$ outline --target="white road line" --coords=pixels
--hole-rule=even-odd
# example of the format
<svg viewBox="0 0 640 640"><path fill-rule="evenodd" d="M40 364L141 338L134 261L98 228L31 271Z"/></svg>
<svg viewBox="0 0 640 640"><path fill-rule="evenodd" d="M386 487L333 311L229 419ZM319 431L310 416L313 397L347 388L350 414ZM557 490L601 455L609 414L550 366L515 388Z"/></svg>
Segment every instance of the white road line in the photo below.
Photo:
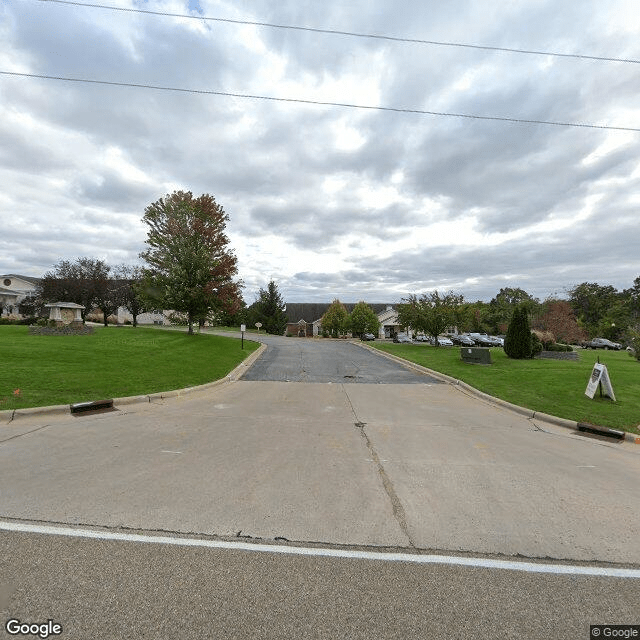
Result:
<svg viewBox="0 0 640 640"><path fill-rule="evenodd" d="M179 451L161 450L162 453L177 454L181 454L183 453Z"/></svg>
<svg viewBox="0 0 640 640"><path fill-rule="evenodd" d="M476 557L462 557L439 555L426 555L325 548L317 548L271 545L203 539L141 534L132 534L54 526L7 522L0 521L0 530L23 533L42 534L113 541L147 543L191 547L197 547L316 557L324 557L424 564L452 565L548 574L593 576L640 579L640 569L626 569L620 568L510 561Z"/></svg>

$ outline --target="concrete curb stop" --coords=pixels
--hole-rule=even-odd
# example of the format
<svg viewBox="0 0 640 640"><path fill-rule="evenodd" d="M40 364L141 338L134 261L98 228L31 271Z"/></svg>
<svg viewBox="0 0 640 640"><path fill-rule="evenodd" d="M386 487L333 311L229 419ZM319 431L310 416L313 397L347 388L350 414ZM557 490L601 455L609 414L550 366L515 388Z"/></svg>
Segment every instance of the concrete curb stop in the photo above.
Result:
<svg viewBox="0 0 640 640"><path fill-rule="evenodd" d="M132 396L112 399L114 408L121 406L128 406L136 404L145 404L170 398L178 398L195 392L202 391L241 379L256 360L266 350L266 344L261 343L260 347L234 368L227 376L215 381L196 386L144 395ZM71 414L71 404L57 405L0 411L0 424L7 424L21 416L54 415Z"/></svg>
<svg viewBox="0 0 640 640"><path fill-rule="evenodd" d="M585 431L630 442L634 444L640 444L640 436L629 432L619 431L604 427L582 423L533 410L513 404L485 393L460 380L404 359L398 356L379 350L359 341L352 341L352 343L395 361L406 367L425 374L462 389L480 399L502 407L524 416L529 419L536 419L576 431Z"/></svg>

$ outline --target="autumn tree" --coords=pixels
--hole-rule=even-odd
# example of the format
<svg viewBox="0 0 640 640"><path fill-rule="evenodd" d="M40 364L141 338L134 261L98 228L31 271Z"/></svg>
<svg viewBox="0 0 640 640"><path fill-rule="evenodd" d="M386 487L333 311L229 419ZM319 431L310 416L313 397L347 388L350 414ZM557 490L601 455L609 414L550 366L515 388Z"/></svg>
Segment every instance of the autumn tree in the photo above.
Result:
<svg viewBox="0 0 640 640"><path fill-rule="evenodd" d="M266 289L260 289L258 298L252 307L251 317L253 322L260 322L267 333L275 335L283 335L287 324L287 317L285 311L286 306L279 292L275 281L271 280Z"/></svg>
<svg viewBox="0 0 640 640"><path fill-rule="evenodd" d="M193 334L193 323L203 318L211 311L221 307L229 310L238 306L240 297L240 283L233 280L237 273L237 258L229 247L229 240L225 233L228 216L211 195L204 194L195 199L191 192L177 191L147 206L142 220L149 226L146 243L149 248L139 255L150 265L144 269L145 294L159 306L186 314L189 334Z"/></svg>
<svg viewBox="0 0 640 640"><path fill-rule="evenodd" d="M423 294L418 298L415 294L403 299L403 304L398 305L398 321L401 326L408 327L415 331L421 331L433 337L437 346L438 344L437 337L449 326L455 322L457 312L463 303L463 296L452 291L441 294L436 290L428 294Z"/></svg>
<svg viewBox="0 0 640 640"><path fill-rule="evenodd" d="M550 299L544 302L543 307L543 311L536 320L534 327L541 330L551 332L555 340L567 344L578 344L586 339L586 335L583 329L579 327L575 314L570 304L567 300Z"/></svg>
<svg viewBox="0 0 640 640"><path fill-rule="evenodd" d="M361 337L366 333L370 333L377 336L378 334L380 323L377 315L371 307L362 300L355 305L350 315L350 325L353 336Z"/></svg>
<svg viewBox="0 0 640 640"><path fill-rule="evenodd" d="M348 330L349 326L349 315L344 305L336 298L322 317L321 322L323 332L327 332L334 337L345 334Z"/></svg>
<svg viewBox="0 0 640 640"><path fill-rule="evenodd" d="M216 324L227 327L239 327L242 323L250 323L248 310L245 301L241 298L238 303L237 308L229 310L222 308L216 313L213 319Z"/></svg>

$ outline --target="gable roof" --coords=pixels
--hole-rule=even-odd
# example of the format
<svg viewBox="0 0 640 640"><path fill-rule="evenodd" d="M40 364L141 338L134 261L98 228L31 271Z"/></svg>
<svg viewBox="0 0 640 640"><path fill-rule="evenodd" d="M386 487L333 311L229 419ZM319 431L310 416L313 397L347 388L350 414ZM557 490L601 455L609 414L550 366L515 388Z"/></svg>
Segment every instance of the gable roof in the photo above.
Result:
<svg viewBox="0 0 640 640"><path fill-rule="evenodd" d="M27 276L16 274L5 274L0 276L0 280L7 278L11 279L12 278L20 279L30 284L37 285L41 278L31 277L33 276Z"/></svg>
<svg viewBox="0 0 640 640"><path fill-rule="evenodd" d="M331 305L331 303L287 303L285 313L289 323L296 323L302 318L312 318L314 322L322 317ZM391 305L384 303L373 303L368 305L378 314L387 309ZM350 313L357 303L343 303L348 313Z"/></svg>

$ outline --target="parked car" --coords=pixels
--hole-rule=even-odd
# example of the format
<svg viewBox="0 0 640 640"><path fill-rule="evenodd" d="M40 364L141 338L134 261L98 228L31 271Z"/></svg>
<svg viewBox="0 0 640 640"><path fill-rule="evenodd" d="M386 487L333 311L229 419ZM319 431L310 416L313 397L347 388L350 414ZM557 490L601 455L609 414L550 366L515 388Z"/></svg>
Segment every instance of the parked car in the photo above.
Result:
<svg viewBox="0 0 640 640"><path fill-rule="evenodd" d="M412 342L411 338L407 336L408 335L401 333L399 333L394 336L393 341L395 343L407 343L411 344Z"/></svg>
<svg viewBox="0 0 640 640"><path fill-rule="evenodd" d="M427 336L423 335L417 335L415 339L416 342L429 342L429 338Z"/></svg>
<svg viewBox="0 0 640 640"><path fill-rule="evenodd" d="M370 333L366 333L362 336L362 340L365 341L374 341L375 339L375 335Z"/></svg>
<svg viewBox="0 0 640 640"><path fill-rule="evenodd" d="M474 340L477 345L487 347L498 346L495 342L491 340L487 334L475 333L470 333L469 336Z"/></svg>
<svg viewBox="0 0 640 640"><path fill-rule="evenodd" d="M461 346L473 346L475 345L475 341L469 336L464 334L460 334L462 335L457 336L458 340L457 344Z"/></svg>
<svg viewBox="0 0 640 640"><path fill-rule="evenodd" d="M442 337L440 336L437 338L437 342L439 346L453 346L453 343L451 339L447 337Z"/></svg>
<svg viewBox="0 0 640 640"><path fill-rule="evenodd" d="M603 338L594 338L594 339L584 344L585 348L597 349L600 348L607 350L621 350L623 346L619 343L613 342L607 339Z"/></svg>

